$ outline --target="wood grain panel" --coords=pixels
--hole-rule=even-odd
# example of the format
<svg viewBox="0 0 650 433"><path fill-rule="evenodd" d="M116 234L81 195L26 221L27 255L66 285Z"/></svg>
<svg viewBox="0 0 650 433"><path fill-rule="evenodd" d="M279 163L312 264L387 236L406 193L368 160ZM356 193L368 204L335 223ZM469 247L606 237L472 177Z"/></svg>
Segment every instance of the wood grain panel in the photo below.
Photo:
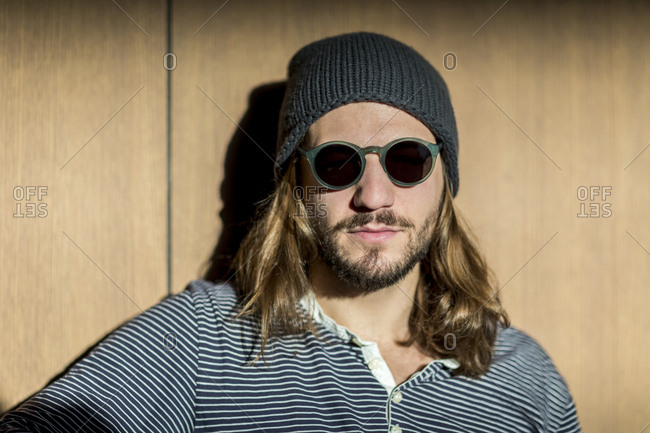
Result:
<svg viewBox="0 0 650 433"><path fill-rule="evenodd" d="M460 155L465 164L464 186L459 201L475 225L503 286L502 295L515 324L530 333L548 350L571 387L585 431L641 431L650 420L647 367L650 356L647 333L650 322L640 306L648 306L649 266L647 217L650 209L647 153L628 166L650 140L650 130L642 119L648 118L647 79L650 66L646 57L633 54L648 51L648 8L640 3L589 5L573 2L539 5L509 4L460 52L467 63L460 66L470 78L465 84L465 103L457 102L464 144ZM577 193L593 189L596 197L581 200ZM611 217L596 214L608 205ZM603 186L611 194L603 197Z"/></svg>
<svg viewBox="0 0 650 433"><path fill-rule="evenodd" d="M0 405L4 410L37 390L99 338L120 323L162 299L166 292L166 72L162 65L166 36L164 1L141 2L72 2L2 2L1 9L0 45L2 54L0 92L0 182L2 189L0 224L0 285L3 297L0 306L1 349L0 384ZM42 205L47 213L38 212L36 217L21 217L30 207ZM40 187L45 196L20 196L30 186Z"/></svg>

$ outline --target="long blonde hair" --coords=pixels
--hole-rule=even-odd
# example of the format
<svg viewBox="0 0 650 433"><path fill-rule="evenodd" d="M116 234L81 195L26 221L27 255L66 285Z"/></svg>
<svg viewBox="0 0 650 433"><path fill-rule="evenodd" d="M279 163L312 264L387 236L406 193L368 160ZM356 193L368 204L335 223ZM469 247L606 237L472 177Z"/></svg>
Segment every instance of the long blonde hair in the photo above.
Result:
<svg viewBox="0 0 650 433"><path fill-rule="evenodd" d="M497 296L496 283L491 272L476 245L473 234L460 216L455 211L447 177L445 183L439 217L435 227L429 255L422 263L423 272L416 293L416 302L420 308L413 307L409 321L410 339L399 343L405 346L415 344L425 353L436 358L453 357L461 364L453 373L476 377L486 372L492 359L492 352L498 325L509 326L509 320ZM278 180L276 189L261 207L260 211L234 258L230 270L235 282L235 287L243 302L238 316L257 316L259 320L262 356L266 344L271 336L315 331L315 327L298 306L299 300L309 291L308 264L317 253L316 235L311 228L303 201L295 199L293 191L296 184L296 163L292 160L285 174Z"/></svg>

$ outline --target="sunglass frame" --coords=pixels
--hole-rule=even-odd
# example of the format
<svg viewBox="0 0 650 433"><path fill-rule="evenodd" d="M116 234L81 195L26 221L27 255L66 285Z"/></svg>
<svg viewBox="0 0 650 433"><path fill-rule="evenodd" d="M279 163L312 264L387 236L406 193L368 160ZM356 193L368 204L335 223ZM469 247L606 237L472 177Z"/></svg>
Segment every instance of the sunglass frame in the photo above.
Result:
<svg viewBox="0 0 650 433"><path fill-rule="evenodd" d="M312 172L317 181L323 186L332 190L342 190L350 187L356 184L361 178L365 170L366 162L366 155L370 153L374 153L379 155L382 168L390 180L396 185L403 187L411 187L419 184L425 181L430 176L434 169L437 156L440 150L440 145L415 137L403 137L398 139L394 140L383 146L372 146L360 147L352 143L339 140L326 142L308 150L298 146L297 151L307 159ZM430 151L433 162L429 171L421 180L414 182L402 182L394 178L388 171L386 165L386 153L395 145L407 141L413 141L423 145ZM355 179L347 185L341 186L332 185L324 181L318 174L315 167L315 162L317 154L324 149L333 145L344 145L353 148L357 154L360 154L361 164L361 170ZM350 161L348 160L344 164Z"/></svg>

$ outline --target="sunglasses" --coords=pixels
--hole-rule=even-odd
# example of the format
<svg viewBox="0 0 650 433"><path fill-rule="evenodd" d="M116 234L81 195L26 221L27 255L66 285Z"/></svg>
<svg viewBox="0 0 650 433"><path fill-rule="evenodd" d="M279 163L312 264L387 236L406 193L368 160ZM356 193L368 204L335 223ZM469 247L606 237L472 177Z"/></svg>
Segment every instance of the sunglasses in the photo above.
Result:
<svg viewBox="0 0 650 433"><path fill-rule="evenodd" d="M382 147L376 146L360 147L354 144L342 141L330 141L309 150L298 147L298 152L306 158L317 181L326 188L334 190L341 190L355 185L362 177L366 163L366 154L375 153L379 155L381 164L389 179L396 185L406 187L414 186L426 180L432 172L440 146L421 139L408 137L395 140Z"/></svg>

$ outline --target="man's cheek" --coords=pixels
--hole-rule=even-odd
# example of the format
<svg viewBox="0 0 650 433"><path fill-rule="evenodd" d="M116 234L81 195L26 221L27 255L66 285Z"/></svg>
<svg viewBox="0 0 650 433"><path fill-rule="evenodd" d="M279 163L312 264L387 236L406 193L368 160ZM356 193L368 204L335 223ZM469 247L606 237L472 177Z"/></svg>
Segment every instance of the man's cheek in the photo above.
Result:
<svg viewBox="0 0 650 433"><path fill-rule="evenodd" d="M305 203L306 213L307 218L312 218L325 219L327 216L327 205L324 203L313 202L309 203Z"/></svg>
<svg viewBox="0 0 650 433"><path fill-rule="evenodd" d="M305 206L307 209L308 216L314 218L323 218L327 219L329 216L329 209L327 191L326 187L320 186L306 186L304 192Z"/></svg>

